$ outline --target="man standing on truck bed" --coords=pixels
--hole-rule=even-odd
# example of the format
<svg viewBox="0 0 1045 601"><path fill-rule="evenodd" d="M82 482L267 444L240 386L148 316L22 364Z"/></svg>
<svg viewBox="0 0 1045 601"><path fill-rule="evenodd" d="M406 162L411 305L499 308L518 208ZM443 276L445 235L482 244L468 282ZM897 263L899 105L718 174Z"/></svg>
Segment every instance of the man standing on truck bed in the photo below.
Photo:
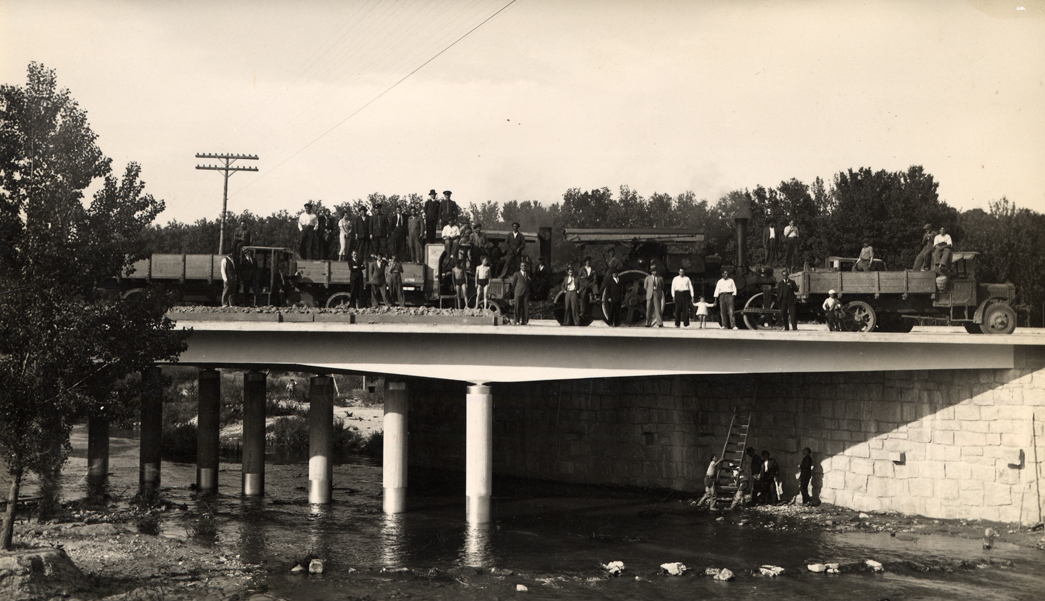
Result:
<svg viewBox="0 0 1045 601"><path fill-rule="evenodd" d="M299 253L302 259L308 260L312 258L312 251L314 240L316 227L318 224L318 218L313 212L313 203L309 201L304 204L304 212L299 216L298 225L300 233L299 248Z"/></svg>
<svg viewBox="0 0 1045 601"><path fill-rule="evenodd" d="M359 206L359 213L354 222L353 228L354 232L354 243L353 250L358 252L360 259L363 260L370 255L371 249L370 241L371 237L371 225L372 221L367 213L367 208L364 206Z"/></svg>
<svg viewBox="0 0 1045 601"><path fill-rule="evenodd" d="M439 205L439 227L440 229L451 222L456 220L459 215L459 210L456 202L451 199L452 192L448 190L443 192L444 197Z"/></svg>
<svg viewBox="0 0 1045 601"><path fill-rule="evenodd" d="M852 269L853 272L861 271L866 272L872 271L874 258L874 250L869 240L864 239L861 250L857 260Z"/></svg>
<svg viewBox="0 0 1045 601"><path fill-rule="evenodd" d="M440 204L437 198L437 194L435 189L431 189L429 193L429 197L425 202L423 208L423 212L425 224L425 237L427 245L435 243L438 222L439 220ZM421 262L421 260L415 257L415 262Z"/></svg>
<svg viewBox="0 0 1045 601"><path fill-rule="evenodd" d="M417 209L415 208L410 211L408 222L407 247L408 253L408 260L414 262L419 263L423 262L422 244L421 239L424 234L423 230L424 222ZM434 240L434 231L433 233L433 242Z"/></svg>
<svg viewBox="0 0 1045 601"><path fill-rule="evenodd" d="M508 236L506 241L507 249L507 257L499 277L504 278L509 272L509 270L514 270L518 267L519 261L525 245L525 237L519 230L520 226L519 222L513 222L512 227L512 231Z"/></svg>
<svg viewBox="0 0 1045 601"><path fill-rule="evenodd" d="M794 219L791 219L788 226L785 227L783 232L784 238L785 249L784 266L794 270L797 257L797 247L799 239L799 232Z"/></svg>
<svg viewBox="0 0 1045 601"><path fill-rule="evenodd" d="M375 203L373 206L374 213L371 219L371 253L382 257L389 255L388 246L389 222L388 217L382 213L382 203Z"/></svg>

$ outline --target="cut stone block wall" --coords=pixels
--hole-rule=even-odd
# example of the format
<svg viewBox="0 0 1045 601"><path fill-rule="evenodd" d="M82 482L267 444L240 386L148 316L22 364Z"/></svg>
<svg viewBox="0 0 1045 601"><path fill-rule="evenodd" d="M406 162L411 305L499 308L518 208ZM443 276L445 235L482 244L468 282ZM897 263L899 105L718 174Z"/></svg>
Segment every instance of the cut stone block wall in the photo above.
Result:
<svg viewBox="0 0 1045 601"><path fill-rule="evenodd" d="M494 473L569 482L662 488L698 493L710 454L720 453L734 409L753 415L749 446L770 452L779 463L787 496L795 495L801 448L811 447L816 464L813 487L822 501L861 510L902 512L932 517L981 519L1033 523L1040 520L1042 463L1045 458L1045 349L1017 346L1014 370L955 370L723 376L685 376L563 381L494 385ZM421 380L412 384L410 463L450 469L464 469L464 384Z"/></svg>

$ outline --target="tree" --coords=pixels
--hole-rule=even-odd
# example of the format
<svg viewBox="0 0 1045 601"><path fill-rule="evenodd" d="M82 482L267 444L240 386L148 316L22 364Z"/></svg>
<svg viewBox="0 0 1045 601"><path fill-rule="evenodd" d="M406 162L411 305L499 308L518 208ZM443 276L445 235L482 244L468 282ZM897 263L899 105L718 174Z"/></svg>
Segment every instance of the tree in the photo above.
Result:
<svg viewBox="0 0 1045 601"><path fill-rule="evenodd" d="M0 424L0 445L12 480L0 540L0 548L10 549L16 501L23 476L30 471L46 475L63 462L72 423L93 407L129 403L127 380L139 370L159 359L175 359L184 347L184 336L173 332L173 323L165 317L170 299L154 288L126 299L106 297L101 290L102 283L121 274L145 253L145 228L163 208L163 203L145 192L138 165L131 162L120 179L110 174L110 160L102 154L85 115L66 89L57 90L55 72L33 62L25 87L0 85L0 240ZM85 206L83 192L96 178L103 178L102 187Z"/></svg>

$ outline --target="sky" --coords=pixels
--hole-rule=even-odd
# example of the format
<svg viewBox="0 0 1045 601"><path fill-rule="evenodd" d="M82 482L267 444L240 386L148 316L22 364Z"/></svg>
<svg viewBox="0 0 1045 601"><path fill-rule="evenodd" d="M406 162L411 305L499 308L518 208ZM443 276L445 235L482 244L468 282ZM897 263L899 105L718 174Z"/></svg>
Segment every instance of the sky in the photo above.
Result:
<svg viewBox="0 0 1045 601"><path fill-rule="evenodd" d="M1019 206L1045 213L1045 0L702 1L698 0L243 0L162 2L158 0L0 0L0 83L24 85L28 62L43 62L81 105L118 173L129 160L141 163L146 190L167 203L160 222L219 218L223 184L220 172L197 170L197 153L255 154L260 160L237 162L260 169L230 177L228 210L266 216L319 198L328 206L378 193L389 195L451 190L458 203L517 200L559 203L565 190L628 186L642 194L691 192L713 202L732 190L833 177L839 171L864 167L897 171L919 164L939 182L940 199L961 210L985 207L1004 196Z"/></svg>

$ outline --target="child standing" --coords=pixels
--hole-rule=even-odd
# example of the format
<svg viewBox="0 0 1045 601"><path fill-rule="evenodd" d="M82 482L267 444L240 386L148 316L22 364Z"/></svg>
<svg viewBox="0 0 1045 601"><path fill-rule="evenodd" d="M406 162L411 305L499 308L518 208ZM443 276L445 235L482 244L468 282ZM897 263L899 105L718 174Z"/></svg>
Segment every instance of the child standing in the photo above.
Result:
<svg viewBox="0 0 1045 601"><path fill-rule="evenodd" d="M707 303L705 297L701 296L695 306L697 307L696 316L699 321L701 330L705 328L706 320L709 314L708 309L714 305Z"/></svg>

